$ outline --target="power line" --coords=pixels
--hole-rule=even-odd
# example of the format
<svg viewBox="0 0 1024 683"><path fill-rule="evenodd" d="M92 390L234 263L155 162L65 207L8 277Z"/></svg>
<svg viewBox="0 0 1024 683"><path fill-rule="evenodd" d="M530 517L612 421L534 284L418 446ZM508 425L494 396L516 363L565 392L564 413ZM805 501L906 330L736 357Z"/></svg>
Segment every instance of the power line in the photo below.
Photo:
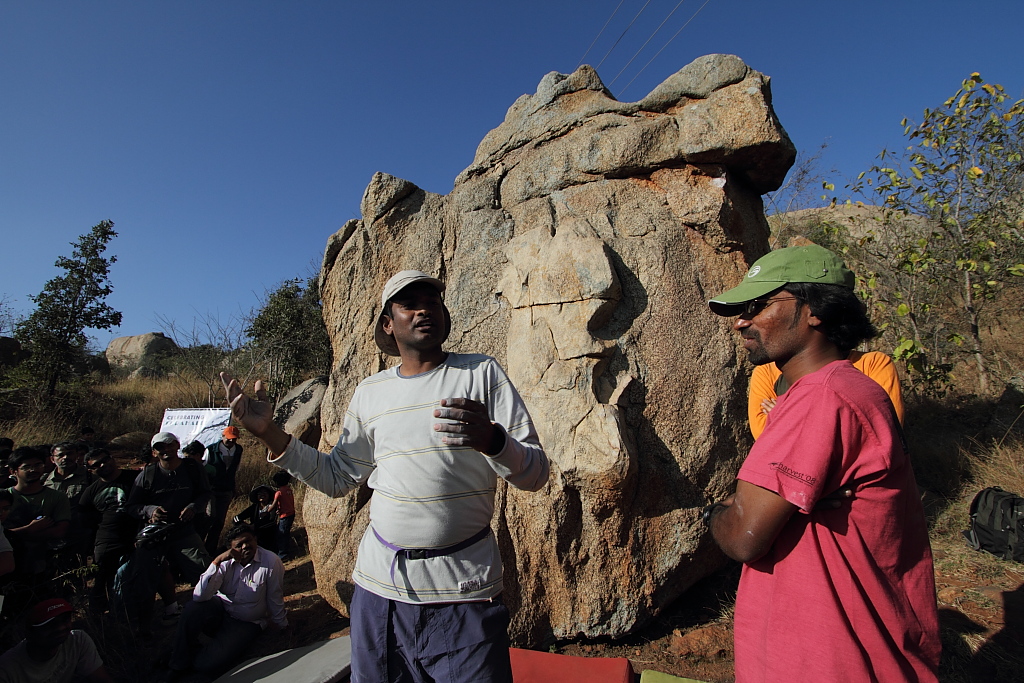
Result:
<svg viewBox="0 0 1024 683"><path fill-rule="evenodd" d="M669 40L644 66L627 84L620 93L620 97L636 79L668 46L688 25L701 11L711 0L705 0L705 2Z"/></svg>
<svg viewBox="0 0 1024 683"><path fill-rule="evenodd" d="M620 0L620 1L604 25L581 58L576 66L576 70L581 66L589 53L604 32L615 15L624 2L626 0Z"/></svg>
<svg viewBox="0 0 1024 683"><path fill-rule="evenodd" d="M643 44L641 47L611 81L608 85L609 89L621 75L627 69L665 24L674 14L685 1L686 0L680 0L677 4L650 36Z"/></svg>
<svg viewBox="0 0 1024 683"><path fill-rule="evenodd" d="M628 31L652 0L648 0L634 17L602 59L598 64L596 68L599 69L604 62Z"/></svg>

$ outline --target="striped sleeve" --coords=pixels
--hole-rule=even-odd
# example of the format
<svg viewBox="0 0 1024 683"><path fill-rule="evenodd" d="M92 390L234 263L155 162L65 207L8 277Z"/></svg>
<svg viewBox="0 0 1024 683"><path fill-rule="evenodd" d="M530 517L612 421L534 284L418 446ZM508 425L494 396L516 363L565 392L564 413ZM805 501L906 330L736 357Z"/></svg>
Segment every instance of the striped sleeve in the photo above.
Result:
<svg viewBox="0 0 1024 683"><path fill-rule="evenodd" d="M548 482L549 464L526 406L518 392L498 363L490 358L487 369L487 381L489 394L487 403L491 420L505 431L506 436L504 448L494 456L485 456L488 463L495 473L517 488L529 491L538 491Z"/></svg>
<svg viewBox="0 0 1024 683"><path fill-rule="evenodd" d="M366 480L376 467L372 444L355 410L350 406L346 414L341 438L329 454L321 452L293 438L283 454L275 459L270 459L271 463L285 470L307 485L332 497L340 497ZM358 388L352 400L354 406L360 393Z"/></svg>

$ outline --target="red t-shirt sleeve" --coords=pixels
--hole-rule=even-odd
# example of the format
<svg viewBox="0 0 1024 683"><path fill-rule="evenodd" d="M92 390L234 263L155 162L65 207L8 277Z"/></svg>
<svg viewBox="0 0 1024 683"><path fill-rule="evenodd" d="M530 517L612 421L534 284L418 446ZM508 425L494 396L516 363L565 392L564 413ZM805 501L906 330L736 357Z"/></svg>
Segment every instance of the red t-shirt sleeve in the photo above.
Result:
<svg viewBox="0 0 1024 683"><path fill-rule="evenodd" d="M805 512L810 512L818 501L829 492L830 479L840 463L842 450L836 440L840 438L840 412L846 408L845 403L832 391L817 383L797 383L782 396L773 410L771 422L755 443L739 472L738 478L776 493Z"/></svg>

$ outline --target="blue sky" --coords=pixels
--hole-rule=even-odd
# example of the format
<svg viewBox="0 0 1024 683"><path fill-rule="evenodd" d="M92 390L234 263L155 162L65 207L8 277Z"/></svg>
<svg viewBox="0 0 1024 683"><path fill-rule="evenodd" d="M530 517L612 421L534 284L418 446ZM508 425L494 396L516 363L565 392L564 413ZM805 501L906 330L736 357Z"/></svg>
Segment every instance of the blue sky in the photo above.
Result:
<svg viewBox="0 0 1024 683"><path fill-rule="evenodd" d="M359 213L359 199L373 172L384 171L437 193L450 192L455 176L471 162L476 146L519 95L533 92L545 72L571 72L618 5L618 11L587 57L619 99L636 101L676 70L705 53L733 53L772 78L775 110L799 149L813 152L828 139L823 166L837 168L836 186L870 166L882 147L902 147L900 120L938 105L973 71L1004 86L1014 98L1024 97L1024 59L1018 43L1024 8L1020 0L861 2L851 3L745 0L685 0L633 62L626 66L679 0L564 0L333 2L240 1L80 2L9 0L0 5L0 212L3 260L0 295L24 314L72 240L105 218L116 222L110 304L125 314L121 328L93 334L101 348L113 337L159 330L158 315L189 329L195 316L228 319L247 311L282 280L314 272L328 236ZM642 73L636 74L689 19L689 23Z"/></svg>

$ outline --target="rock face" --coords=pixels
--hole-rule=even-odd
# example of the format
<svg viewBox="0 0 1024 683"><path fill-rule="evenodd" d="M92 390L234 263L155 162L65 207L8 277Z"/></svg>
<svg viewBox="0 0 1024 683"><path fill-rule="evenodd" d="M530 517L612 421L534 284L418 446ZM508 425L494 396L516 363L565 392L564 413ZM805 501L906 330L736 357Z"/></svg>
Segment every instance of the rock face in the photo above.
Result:
<svg viewBox="0 0 1024 683"><path fill-rule="evenodd" d="M279 402L275 409L274 420L285 431L301 441L314 447L318 447L322 434L321 422L320 418L322 402L328 383L328 377L320 376L306 381L291 389Z"/></svg>
<svg viewBox="0 0 1024 683"><path fill-rule="evenodd" d="M106 359L111 366L119 366L140 369L155 370L159 365L160 360L176 352L179 348L172 339L159 332L152 332L140 335L121 337L111 340L105 352Z"/></svg>
<svg viewBox="0 0 1024 683"><path fill-rule="evenodd" d="M494 529L502 548L513 641L534 646L575 635L618 637L634 629L724 562L698 520L703 506L726 491L749 444L745 413L746 369L730 324L707 311L706 298L736 284L752 261L767 251L767 227L759 194L779 187L796 151L771 109L768 79L731 55L712 55L686 66L638 103L616 102L590 67L544 77L535 94L517 99L502 124L482 140L472 165L459 175L449 196L430 194L404 180L377 173L364 194L361 220L352 220L328 240L321 276L324 312L336 359L324 401L322 449L329 449L340 436L346 406L358 381L387 365L371 339L381 286L397 270L415 268L444 278L453 322L447 349L497 356L527 402L551 462L550 484L538 494L523 493L499 482ZM304 507L320 592L343 612L352 592L350 577L358 543L367 522L370 492L365 487L338 501L310 491Z"/></svg>

